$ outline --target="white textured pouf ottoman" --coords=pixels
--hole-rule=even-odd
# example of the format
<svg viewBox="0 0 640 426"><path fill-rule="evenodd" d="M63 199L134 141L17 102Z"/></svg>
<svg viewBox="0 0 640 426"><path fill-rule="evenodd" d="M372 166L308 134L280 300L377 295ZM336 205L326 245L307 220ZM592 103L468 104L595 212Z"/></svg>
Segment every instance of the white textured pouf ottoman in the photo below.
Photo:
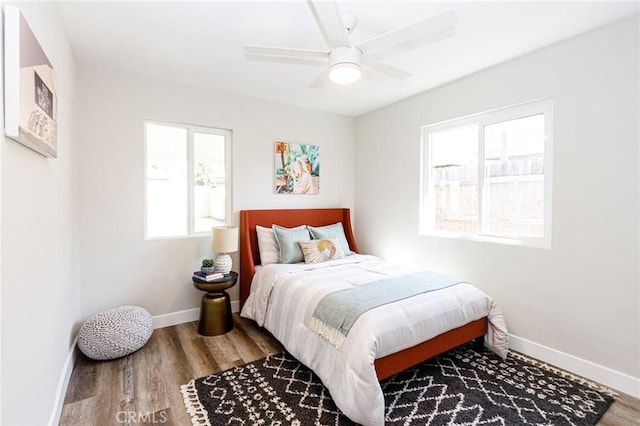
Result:
<svg viewBox="0 0 640 426"><path fill-rule="evenodd" d="M85 322L80 329L78 337L78 348L88 357L95 360L109 360L125 356L138 350L148 341L153 331L153 320L151 316L145 309L135 306L123 306L104 311L94 315Z"/></svg>

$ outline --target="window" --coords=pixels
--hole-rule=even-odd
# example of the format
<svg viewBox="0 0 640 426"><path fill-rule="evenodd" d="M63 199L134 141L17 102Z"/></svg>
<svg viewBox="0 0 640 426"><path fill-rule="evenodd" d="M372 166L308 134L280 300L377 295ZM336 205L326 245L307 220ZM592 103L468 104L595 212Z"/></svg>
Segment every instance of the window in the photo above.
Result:
<svg viewBox="0 0 640 426"><path fill-rule="evenodd" d="M482 240L549 248L551 239L551 188L552 100L548 99L492 111L423 127L422 137L420 234Z"/></svg>
<svg viewBox="0 0 640 426"><path fill-rule="evenodd" d="M225 224L226 218L230 216L230 182L227 177L230 166L230 153L231 133L227 130L207 128L167 123L145 122L146 200L146 238L177 237L210 233L211 227Z"/></svg>

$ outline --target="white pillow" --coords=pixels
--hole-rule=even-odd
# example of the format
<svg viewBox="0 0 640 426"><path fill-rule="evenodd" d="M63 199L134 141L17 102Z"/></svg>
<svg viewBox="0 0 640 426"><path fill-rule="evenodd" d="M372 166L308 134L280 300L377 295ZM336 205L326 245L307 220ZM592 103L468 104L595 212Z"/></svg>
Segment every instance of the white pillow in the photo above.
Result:
<svg viewBox="0 0 640 426"><path fill-rule="evenodd" d="M256 225L256 229L258 242L259 252L262 266L263 265L279 263L279 249L275 237L273 229Z"/></svg>

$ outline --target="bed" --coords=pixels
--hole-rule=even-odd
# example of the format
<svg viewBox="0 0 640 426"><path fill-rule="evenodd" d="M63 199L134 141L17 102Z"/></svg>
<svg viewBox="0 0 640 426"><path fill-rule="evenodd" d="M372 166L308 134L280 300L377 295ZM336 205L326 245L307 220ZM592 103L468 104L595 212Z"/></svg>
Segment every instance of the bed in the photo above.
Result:
<svg viewBox="0 0 640 426"><path fill-rule="evenodd" d="M319 227L341 223L349 246L356 255L337 263L334 268L344 268L345 272L358 265L353 264L377 265L376 259L360 254L352 229L350 210L345 208L323 209L246 210L240 211L240 268L239 287L241 314L256 321L260 325L265 327L284 344L285 348L303 363L314 370L327 386L338 407L349 417L358 423L377 425L383 424L384 401L379 385L380 381L436 355L470 341L480 339L488 333L492 336L494 346L502 357L506 354L506 327L499 311L492 300L487 297L487 307L482 316L438 333L434 336L406 347L398 344L399 350L390 350L376 337L371 338L372 350L359 350L360 344L351 343L342 348L336 349L308 329L302 322L309 314L301 313L300 295L305 294L291 276L302 276L298 269L305 270L304 274L321 274L302 265L277 265L262 268L256 226L269 228L274 224L289 228L304 225ZM266 304L261 315L255 311L256 300L251 300L252 284L258 270L260 278L272 283L284 276L282 288L290 288L297 292L294 302L282 294L272 299L281 303L267 309L290 309L291 313L280 313L279 325L273 319L270 327ZM363 361L355 365L358 371L353 380L345 382L353 362L350 350L363 352ZM338 384L332 383L337 373L342 382ZM453 299L465 299L465 295L454 294ZM406 300L396 304L404 303L404 311L410 302ZM305 353L305 347L310 348L313 353ZM381 307L377 310L383 311L393 308ZM370 318L374 316L368 313L362 317ZM249 298L251 306L245 306ZM420 299L420 303L424 304L426 299ZM345 386L354 388L345 391ZM272 294L270 290L262 294Z"/></svg>

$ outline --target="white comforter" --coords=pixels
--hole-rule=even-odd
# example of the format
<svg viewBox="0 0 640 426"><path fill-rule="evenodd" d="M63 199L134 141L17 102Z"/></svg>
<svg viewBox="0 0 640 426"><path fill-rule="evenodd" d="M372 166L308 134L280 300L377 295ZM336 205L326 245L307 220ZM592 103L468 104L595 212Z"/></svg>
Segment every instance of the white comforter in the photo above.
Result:
<svg viewBox="0 0 640 426"><path fill-rule="evenodd" d="M478 289L466 283L423 294L372 309L360 316L351 329L340 351L309 328L314 309L324 295L334 291L414 271L410 269L388 264L373 256L355 255L343 259L314 265L300 264L273 264L259 268L253 279L250 294L240 315L254 320L273 334L294 357L314 371L322 380L340 410L353 421L365 425L384 425L384 397L374 369L374 360L415 345L447 331L486 316L489 318L489 332L485 341L486 345L499 355L505 357L508 349L507 332L503 318L494 301Z"/></svg>

